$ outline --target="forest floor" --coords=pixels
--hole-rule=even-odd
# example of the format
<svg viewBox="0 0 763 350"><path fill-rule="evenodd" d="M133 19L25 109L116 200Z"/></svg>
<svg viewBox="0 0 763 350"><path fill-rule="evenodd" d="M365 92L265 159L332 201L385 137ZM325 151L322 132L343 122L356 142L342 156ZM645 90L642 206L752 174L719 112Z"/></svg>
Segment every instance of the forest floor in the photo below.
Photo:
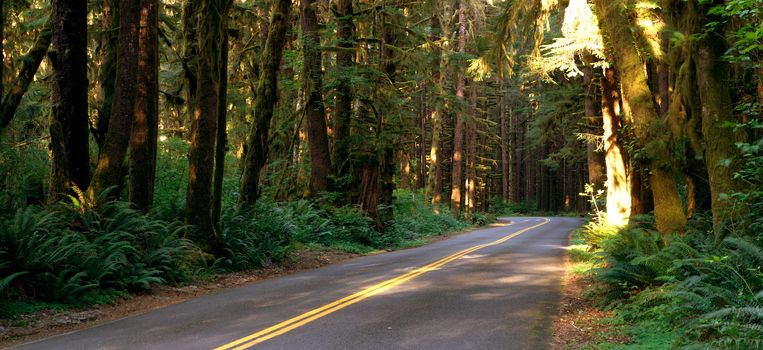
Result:
<svg viewBox="0 0 763 350"><path fill-rule="evenodd" d="M590 348L594 344L605 342L620 344L629 342L628 338L617 333L614 326L602 322L611 316L610 312L601 310L595 306L594 300L585 296L584 291L592 289L594 282L590 270L583 273L577 271L581 263L572 261L568 255L565 260L565 274L562 281L562 292L558 316L554 319L551 350L566 350Z"/></svg>
<svg viewBox="0 0 763 350"><path fill-rule="evenodd" d="M144 313L230 288L237 287L263 280L279 277L338 263L362 255L329 248L303 248L295 250L283 261L264 268L248 271L217 274L208 279L193 281L181 286L157 285L149 292L118 299L110 303L86 307L60 310L47 309L19 316L14 319L0 319L0 348L5 348L102 324L119 319ZM450 232L440 235L421 238L402 249L412 248L442 240L474 230L478 228L470 228L465 230ZM374 251L365 255L381 253L385 251Z"/></svg>

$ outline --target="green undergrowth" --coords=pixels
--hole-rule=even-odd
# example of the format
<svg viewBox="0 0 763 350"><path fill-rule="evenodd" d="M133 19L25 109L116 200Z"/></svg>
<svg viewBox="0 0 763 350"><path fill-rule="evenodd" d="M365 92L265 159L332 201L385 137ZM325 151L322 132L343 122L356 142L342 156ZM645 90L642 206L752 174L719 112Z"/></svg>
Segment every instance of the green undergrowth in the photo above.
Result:
<svg viewBox="0 0 763 350"><path fill-rule="evenodd" d="M219 239L221 251L216 257L202 252L186 235L190 228L182 224L188 170L187 163L188 142L170 136L159 143L156 184L153 209L149 214L132 210L126 202L101 200L90 203L74 193L69 200L53 205L43 205L48 175L47 153L44 143L29 145L25 151L7 147L0 154L0 174L6 180L0 184L0 295L0 318L10 318L44 309L58 309L112 303L135 293L146 293L159 284L180 285L211 278L220 273L256 269L281 262L298 249L330 250L362 254L413 247L430 242L432 237L494 222L495 216L475 212L468 218L454 218L445 206L437 213L421 192L396 190L392 216L381 233L358 206L334 206L330 200L331 192L314 200L301 199L279 202L272 199L276 192L268 186L254 207L244 211L238 208L239 161L229 153L226 160Z"/></svg>
<svg viewBox="0 0 763 350"><path fill-rule="evenodd" d="M277 203L266 198L258 201L252 210L240 211L229 207L225 209L221 220L220 239L222 254L216 257L205 254L184 236L187 228L177 220L167 220L168 212L161 208L146 215L129 208L128 203L103 201L91 204L73 198L68 202L46 207L28 206L4 218L0 230L0 318L10 318L44 309L58 309L110 303L132 294L150 291L157 284L177 285L208 278L219 273L261 268L285 260L294 249L336 250L360 254L412 247L425 244L431 237L490 222L495 218L485 214L474 215L471 221L453 218L446 210L437 215L421 194L398 190L394 207L394 219L386 224L387 230L377 233L371 220L357 207L333 207L306 200Z"/></svg>
<svg viewBox="0 0 763 350"><path fill-rule="evenodd" d="M615 230L591 223L575 233L570 254L574 272L591 275L596 283L583 293L602 309L612 310L612 318L600 322L611 324L611 332L626 336L631 341L626 344L604 342L586 345L591 349L763 349L763 244L753 232L733 232L720 239L712 234L709 217L698 215L691 221L686 234L663 236L656 232L647 217L619 230ZM606 336L601 339L615 338Z"/></svg>

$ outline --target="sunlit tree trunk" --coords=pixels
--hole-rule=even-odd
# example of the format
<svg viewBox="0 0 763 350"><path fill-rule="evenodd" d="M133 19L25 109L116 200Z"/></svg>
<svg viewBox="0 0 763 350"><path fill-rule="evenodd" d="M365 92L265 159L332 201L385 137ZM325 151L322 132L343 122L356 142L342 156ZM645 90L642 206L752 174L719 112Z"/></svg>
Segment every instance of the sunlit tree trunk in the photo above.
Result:
<svg viewBox="0 0 763 350"><path fill-rule="evenodd" d="M452 176L451 179L451 214L456 217L460 215L462 196L463 145L464 143L464 111L457 107L455 115L455 124L453 134ZM466 41L467 17L465 4L458 3L458 39L456 52L461 53L465 53ZM457 73L455 90L456 98L461 101L464 101L465 78L465 69L461 66Z"/></svg>
<svg viewBox="0 0 763 350"><path fill-rule="evenodd" d="M332 169L329 151L325 111L322 93L323 88L320 40L318 29L319 24L316 13L314 0L300 0L302 38L304 62L303 66L306 104L307 129L309 150L311 162L310 189L311 196L326 191L328 187L328 177Z"/></svg>
<svg viewBox="0 0 763 350"><path fill-rule="evenodd" d="M158 93L159 83L158 76L159 62L158 39L158 0L140 0L140 23L138 45L137 89L134 108L134 117L129 148L129 199L133 206L141 210L147 210L151 207L153 200L157 150L158 126Z"/></svg>
<svg viewBox="0 0 763 350"><path fill-rule="evenodd" d="M603 121L603 132L606 172L606 214L606 221L609 225L618 226L626 225L631 214L631 196L620 134L620 99L616 71L612 68L607 68L604 72L601 82L602 102L601 106Z"/></svg>
<svg viewBox="0 0 763 350"><path fill-rule="evenodd" d="M474 212L476 207L477 175L477 130L478 126L477 121L477 87L474 81L470 79L469 84L468 109L469 122L467 123L466 132L466 171L465 194L465 209L467 217L471 217Z"/></svg>
<svg viewBox="0 0 763 350"><path fill-rule="evenodd" d="M88 197L93 201L102 191L113 188L113 192L109 193L109 197L116 198L119 194L123 176L124 162L129 142L134 115L138 81L136 73L138 69L140 5L138 1L121 1L120 6L120 23L118 53L118 61L115 91L112 113L109 119L109 124L104 143L99 152L97 166L91 182L87 192Z"/></svg>
<svg viewBox="0 0 763 350"><path fill-rule="evenodd" d="M650 173L649 180L653 195L657 230L662 233L681 232L685 229L686 217L671 167L670 153L667 144L669 135L664 134L665 126L656 109L652 92L649 87L643 65L630 30L630 20L618 3L602 0L596 0L597 14L612 48L614 61L621 75L621 84L623 97L633 118L635 133L642 148L647 147L650 154L644 154Z"/></svg>
<svg viewBox="0 0 763 350"><path fill-rule="evenodd" d="M278 96L278 86L277 78L283 51L285 38L289 25L288 20L291 0L275 0L269 27L269 32L264 51L261 57L260 69L261 73L257 88L257 93L254 105L255 116L248 140L248 151L245 158L241 183L241 203L245 205L253 205L259 196L259 183L261 171L267 160L269 146L268 141L270 123Z"/></svg>
<svg viewBox="0 0 763 350"><path fill-rule="evenodd" d="M55 175L65 176L67 179L53 178L50 182L67 185L71 183L81 189L86 189L90 182L87 100L88 83L87 78L87 5L85 1L53 0L52 5L52 50L49 54L53 69L51 88L51 107L52 111L51 134L53 144L58 143L52 138L58 133L62 139L60 143L64 147L52 147L52 165L66 168L51 172ZM54 132L54 128L60 132ZM53 196L58 195L54 191Z"/></svg>

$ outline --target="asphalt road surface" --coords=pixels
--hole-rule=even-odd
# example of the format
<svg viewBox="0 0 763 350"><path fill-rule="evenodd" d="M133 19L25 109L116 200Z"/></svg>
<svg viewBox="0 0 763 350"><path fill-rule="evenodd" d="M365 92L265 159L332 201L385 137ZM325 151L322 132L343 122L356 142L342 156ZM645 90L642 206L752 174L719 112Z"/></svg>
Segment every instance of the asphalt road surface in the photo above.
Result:
<svg viewBox="0 0 763 350"><path fill-rule="evenodd" d="M95 327L22 345L20 349L312 349L547 349L551 336L550 326L558 310L565 249L569 232L582 222L573 218L511 218L511 224L478 230L418 248L358 258L342 263L223 291L143 314L118 320Z"/></svg>

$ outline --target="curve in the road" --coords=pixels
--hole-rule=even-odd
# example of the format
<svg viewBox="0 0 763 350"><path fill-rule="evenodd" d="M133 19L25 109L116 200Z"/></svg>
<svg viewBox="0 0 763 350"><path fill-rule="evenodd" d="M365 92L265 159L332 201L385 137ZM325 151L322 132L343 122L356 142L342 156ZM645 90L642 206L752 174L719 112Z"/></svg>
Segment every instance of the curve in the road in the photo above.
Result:
<svg viewBox="0 0 763 350"><path fill-rule="evenodd" d="M411 280L427 272L435 270L466 255L484 248L500 244L527 231L540 227L551 221L547 218L541 218L543 222L520 230L504 236L494 241L467 248L428 264L415 269L407 273L371 286L351 295L337 300L272 326L218 347L213 350L242 350L278 336L339 310Z"/></svg>

